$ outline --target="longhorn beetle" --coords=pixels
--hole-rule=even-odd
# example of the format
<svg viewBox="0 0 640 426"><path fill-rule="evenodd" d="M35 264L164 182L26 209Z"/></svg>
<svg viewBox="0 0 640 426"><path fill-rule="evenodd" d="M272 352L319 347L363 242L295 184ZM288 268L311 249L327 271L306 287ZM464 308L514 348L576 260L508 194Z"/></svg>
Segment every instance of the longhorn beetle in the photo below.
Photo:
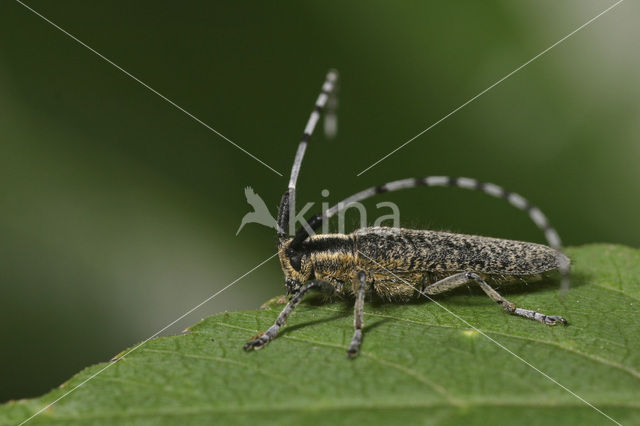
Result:
<svg viewBox="0 0 640 426"><path fill-rule="evenodd" d="M388 299L404 300L420 295L431 296L468 284L476 284L508 313L538 321L549 325L568 324L561 316L551 316L519 307L503 297L486 283L520 280L531 282L556 271L562 274L563 288L567 288L570 261L560 250L561 243L558 234L549 224L544 214L521 196L490 183L482 183L470 178L437 176L398 180L364 190L349 197L320 214L314 216L290 237L288 233L291 210L295 211L296 182L308 142L322 112L326 110L325 129L329 136L335 134L338 74L332 69L328 74L305 129L296 154L287 191L282 197L278 213L278 253L290 300L271 327L243 346L246 351L260 349L274 338L293 310L308 291L315 289L331 295L343 296L354 295L354 334L347 352L351 359L358 354L362 340L364 293L373 293ZM538 227L543 230L550 247L539 244L478 236L421 230L382 227L362 228L350 234L314 235L323 222L350 205L379 194L418 186L446 186L477 190L498 198L503 198L518 209L526 211Z"/></svg>

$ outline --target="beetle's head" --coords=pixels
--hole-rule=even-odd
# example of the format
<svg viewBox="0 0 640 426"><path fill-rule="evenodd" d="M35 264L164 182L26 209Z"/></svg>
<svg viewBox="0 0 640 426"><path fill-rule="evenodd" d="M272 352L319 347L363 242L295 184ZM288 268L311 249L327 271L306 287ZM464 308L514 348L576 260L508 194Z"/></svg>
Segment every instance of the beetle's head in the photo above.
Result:
<svg viewBox="0 0 640 426"><path fill-rule="evenodd" d="M313 267L310 256L299 248L294 248L290 245L293 239L289 239L279 246L279 258L284 275L288 293L294 293L300 288L302 284L314 278Z"/></svg>

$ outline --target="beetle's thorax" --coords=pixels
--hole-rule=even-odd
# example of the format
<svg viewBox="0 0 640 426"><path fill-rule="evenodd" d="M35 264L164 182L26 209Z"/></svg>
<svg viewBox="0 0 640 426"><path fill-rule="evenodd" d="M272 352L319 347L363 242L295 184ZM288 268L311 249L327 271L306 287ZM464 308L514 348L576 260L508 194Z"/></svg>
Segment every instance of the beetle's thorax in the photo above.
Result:
<svg viewBox="0 0 640 426"><path fill-rule="evenodd" d="M352 275L356 268L355 241L352 235L338 234L313 235L296 247L291 247L291 240L287 240L280 246L279 253L280 261L289 292L294 291L304 282L315 279L323 280L335 285L350 281Z"/></svg>

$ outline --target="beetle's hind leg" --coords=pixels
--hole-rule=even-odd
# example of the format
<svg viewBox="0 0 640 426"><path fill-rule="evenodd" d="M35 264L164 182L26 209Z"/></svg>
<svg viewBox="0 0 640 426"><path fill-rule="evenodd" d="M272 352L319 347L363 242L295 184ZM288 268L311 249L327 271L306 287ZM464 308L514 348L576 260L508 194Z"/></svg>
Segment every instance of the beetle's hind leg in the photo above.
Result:
<svg viewBox="0 0 640 426"><path fill-rule="evenodd" d="M328 293L334 292L330 284L323 281L313 281L300 288L297 292L293 294L290 300L281 312L274 323L271 327L248 342L244 345L244 349L247 351L260 349L276 337L280 329L285 323L288 317L299 303L307 292L312 289L316 289Z"/></svg>
<svg viewBox="0 0 640 426"><path fill-rule="evenodd" d="M360 271L357 276L357 291L355 291L356 297L354 307L354 333L351 342L347 351L347 356L350 358L354 358L358 355L362 341L363 336L362 329L364 324L363 319L363 313L365 293L367 285L366 280L366 276L364 272Z"/></svg>
<svg viewBox="0 0 640 426"><path fill-rule="evenodd" d="M552 325L559 323L566 325L567 321L562 316L551 316L531 310L516 307L516 305L506 299L484 281L478 274L471 272L463 272L448 277L434 283L426 287L423 291L426 295L435 295L458 287L473 282L477 283L484 292L494 301L503 307L506 312L515 315L527 318L541 322L545 324Z"/></svg>

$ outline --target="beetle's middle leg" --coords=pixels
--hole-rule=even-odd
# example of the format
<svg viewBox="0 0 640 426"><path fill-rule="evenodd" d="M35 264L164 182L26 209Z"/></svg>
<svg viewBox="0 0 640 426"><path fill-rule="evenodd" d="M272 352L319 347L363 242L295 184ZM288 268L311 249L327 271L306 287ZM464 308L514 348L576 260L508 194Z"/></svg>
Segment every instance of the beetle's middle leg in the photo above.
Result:
<svg viewBox="0 0 640 426"><path fill-rule="evenodd" d="M276 337L280 329L285 323L288 317L295 308L300 302L305 294L312 289L318 289L325 292L330 293L334 290L332 286L326 282L322 281L312 281L302 287L295 293L277 318L274 324L267 330L245 344L243 348L247 351L260 349Z"/></svg>
<svg viewBox="0 0 640 426"><path fill-rule="evenodd" d="M354 358L358 355L362 341L363 334L362 329L364 324L363 319L363 313L365 293L367 285L366 280L366 276L364 272L360 271L357 275L357 291L355 291L356 297L354 307L354 333L351 342L347 351L347 356L350 358Z"/></svg>
<svg viewBox="0 0 640 426"><path fill-rule="evenodd" d="M484 281L478 274L471 272L463 272L448 277L434 283L426 287L422 292L428 295L435 295L458 287L473 282L477 283L484 292L494 301L503 307L506 312L515 315L531 319L550 325L554 325L559 322L566 325L567 321L563 318L559 316L551 316L531 310L519 308L513 303L506 299Z"/></svg>

